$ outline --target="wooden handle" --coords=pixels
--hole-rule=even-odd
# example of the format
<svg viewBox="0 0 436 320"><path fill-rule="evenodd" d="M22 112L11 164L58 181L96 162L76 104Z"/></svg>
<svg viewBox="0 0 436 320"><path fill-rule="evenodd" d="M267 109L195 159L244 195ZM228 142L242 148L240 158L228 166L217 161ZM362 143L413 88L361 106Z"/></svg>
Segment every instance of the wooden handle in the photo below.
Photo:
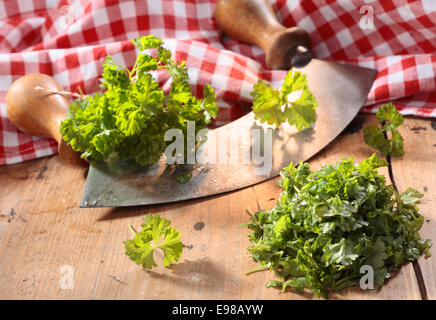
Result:
<svg viewBox="0 0 436 320"><path fill-rule="evenodd" d="M222 30L230 36L241 41L257 45L265 51L267 66L272 69L286 69L293 66L298 67L302 67L308 64L312 58L310 39L308 33L304 30L296 27L286 28L279 23L271 5L268 0L219 0L216 5L216 10L215 15L217 23Z"/></svg>
<svg viewBox="0 0 436 320"><path fill-rule="evenodd" d="M63 91L62 87L51 77L43 74L30 74L19 78L12 85L8 91L6 97L6 107L9 119L16 127L23 131L32 135L53 138L58 142L58 146L59 156L68 163L78 165L85 164L84 160L80 159L80 154L74 151L62 138L60 131L60 123L65 118L70 104L67 98L60 94L54 93L51 91Z"/></svg>

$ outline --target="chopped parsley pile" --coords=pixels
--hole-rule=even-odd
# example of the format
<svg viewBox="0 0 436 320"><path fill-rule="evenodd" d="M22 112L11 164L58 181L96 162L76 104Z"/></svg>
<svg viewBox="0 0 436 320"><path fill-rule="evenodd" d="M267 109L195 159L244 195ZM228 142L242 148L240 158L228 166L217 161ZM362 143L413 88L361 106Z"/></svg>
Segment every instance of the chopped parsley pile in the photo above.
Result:
<svg viewBox="0 0 436 320"><path fill-rule="evenodd" d="M423 253L429 256L430 240L422 240L418 232L424 221L423 217L419 214L417 204L423 195L410 188L399 195L391 185L387 185L384 176L377 173L377 168L388 165L386 161L377 158L375 154L359 164L355 164L353 159L345 159L334 166L328 164L316 172L311 171L309 164L301 162L297 169L292 163L282 171L280 184L283 189L281 197L274 208L268 211L259 211L251 217L248 226L252 231L249 236L253 246L248 248L253 258L261 264L260 268L272 269L282 280L269 282L267 286L279 287L284 290L289 286L301 292L305 288L312 290L319 296L327 296L329 290L337 291L352 286L358 286L361 278L360 268L365 265L371 266L374 271L375 288L379 288L404 262L415 260Z"/></svg>
<svg viewBox="0 0 436 320"><path fill-rule="evenodd" d="M199 99L193 96L185 63L176 61L171 58L171 52L163 47L163 42L152 35L132 40L140 52L134 67L130 70L115 64L109 55L104 65L102 88L104 92L82 97L71 104L67 117L61 124L60 130L64 140L71 145L74 150L82 153L82 158L88 158L96 160L105 160L113 156L123 159L132 158L140 165L149 165L157 162L170 142L164 140L165 132L169 129L180 129L186 135L188 121L195 121L196 132L205 128L212 118L216 117L218 109L215 100L215 93L209 85L204 88L203 99ZM166 95L150 72L156 70L166 70L171 77L172 81L170 92ZM157 59L144 52L149 49L157 49Z"/></svg>

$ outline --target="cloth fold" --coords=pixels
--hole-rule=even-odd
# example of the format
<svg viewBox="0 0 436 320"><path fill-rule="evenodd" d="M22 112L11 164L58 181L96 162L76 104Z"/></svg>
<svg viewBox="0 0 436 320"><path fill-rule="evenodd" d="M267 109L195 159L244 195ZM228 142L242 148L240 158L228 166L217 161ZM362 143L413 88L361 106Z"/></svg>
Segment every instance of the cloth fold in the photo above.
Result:
<svg viewBox="0 0 436 320"><path fill-rule="evenodd" d="M177 59L186 61L194 93L201 93L204 85L211 84L215 90L221 109L214 125L222 125L239 117L248 112L252 87L260 78L269 81L276 86L280 86L287 72L282 70L269 71L264 64L265 55L260 48L239 42L222 34L213 18L216 0L98 0L94 1L76 0L7 0L0 3L0 165L15 163L56 153L56 143L49 139L31 136L19 131L9 122L4 104L6 92L15 79L29 73L44 73L54 77L67 91L77 92L79 87L88 95L98 91L99 79L106 55L111 55L116 63L132 68L137 53L130 40L136 37L151 34L161 38ZM270 0L280 20L287 27L296 25L309 31L315 57L322 59L377 69L378 75L362 111L375 112L381 102L393 101L401 113L427 117L436 117L436 4L433 0L359 1ZM157 72L156 76L164 88L169 88L169 79L165 74Z"/></svg>

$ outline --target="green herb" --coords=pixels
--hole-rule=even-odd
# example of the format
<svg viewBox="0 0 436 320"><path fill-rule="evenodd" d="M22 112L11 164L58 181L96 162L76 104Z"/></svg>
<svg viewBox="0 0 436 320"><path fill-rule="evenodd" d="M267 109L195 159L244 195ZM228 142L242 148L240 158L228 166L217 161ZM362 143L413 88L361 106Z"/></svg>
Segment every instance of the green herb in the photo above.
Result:
<svg viewBox="0 0 436 320"><path fill-rule="evenodd" d="M175 177L176 180L181 183L187 183L191 180L192 176L192 173L190 172L186 172L180 175Z"/></svg>
<svg viewBox="0 0 436 320"><path fill-rule="evenodd" d="M161 249L164 253L163 266L168 266L175 261L178 261L181 256L184 245L180 240L180 232L175 228L170 226L171 221L164 219L157 214L145 216L141 232L136 232L132 227L130 228L135 235L133 239L124 242L126 253L130 258L131 260L147 269L151 269L156 266L157 266L153 258L154 250L157 248ZM163 238L162 242L159 241Z"/></svg>
<svg viewBox="0 0 436 320"><path fill-rule="evenodd" d="M300 132L304 128L309 128L316 122L316 108L318 104L307 86L306 75L296 71L290 70L285 79L280 91L273 88L267 83L261 80L254 86L254 91L250 92L253 99L253 110L256 119L278 127L282 123L286 121L291 125L295 125ZM294 102L288 98L291 93L296 94L301 90L301 94Z"/></svg>
<svg viewBox="0 0 436 320"><path fill-rule="evenodd" d="M397 129L403 122L403 117L396 109L392 103L381 105L376 114L378 121L382 126L382 129L375 125L368 126L364 130L364 139L365 143L381 152L385 156L400 157L404 155L403 144L403 138ZM387 139L387 134L389 131L391 135L391 140Z"/></svg>
<svg viewBox="0 0 436 320"><path fill-rule="evenodd" d="M89 158L97 160L105 160L111 155L115 154L120 158L134 158L139 165L147 165L156 163L169 143L163 139L167 129L180 129L186 135L188 121L195 121L195 128L197 132L206 127L212 118L216 117L218 108L215 102L215 93L209 85L204 88L202 100L195 97L189 84L187 68L184 62L174 61L171 57L171 52L163 47L163 42L152 35L132 40L141 53L131 71L114 63L109 55L105 61L101 87L104 93L97 93L92 96L86 96L73 102L70 107L67 117L61 124L61 133L65 141L71 145L73 149L82 153L82 158ZM149 71L166 70L171 77L172 81L170 92L167 96ZM157 59L143 52L149 49L157 49Z"/></svg>
<svg viewBox="0 0 436 320"><path fill-rule="evenodd" d="M429 257L430 240L422 241L418 232L425 220L418 212L417 204L423 195L410 188L401 194L397 193L391 185L386 185L385 176L377 174L377 168L388 165L386 161L377 158L375 154L356 165L352 159L345 159L334 166L327 165L312 173L309 164L301 162L297 169L292 163L281 172L280 184L283 189L281 197L274 208L268 211L260 211L251 217L248 226L252 231L249 236L253 245L248 249L252 256L263 267L273 270L283 281L270 281L267 286L280 287L284 290L289 286L300 292L305 288L311 289L319 296L327 296L329 290L338 291L347 287L359 285L361 277L360 268L366 264L374 269L374 287L379 288L404 262L418 259L423 252Z"/></svg>

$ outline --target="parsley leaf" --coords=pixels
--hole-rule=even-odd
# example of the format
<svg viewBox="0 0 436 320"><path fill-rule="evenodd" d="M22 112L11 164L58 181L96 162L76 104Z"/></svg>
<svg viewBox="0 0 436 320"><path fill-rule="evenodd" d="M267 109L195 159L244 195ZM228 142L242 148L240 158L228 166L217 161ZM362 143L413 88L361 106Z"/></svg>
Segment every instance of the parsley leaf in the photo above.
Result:
<svg viewBox="0 0 436 320"><path fill-rule="evenodd" d="M164 140L165 132L169 129L179 129L186 134L188 121L194 121L196 132L207 127L212 118L216 117L218 110L216 103L214 90L208 85L203 88L203 99L199 99L192 94L192 89L189 83L188 70L184 62L180 62L173 59L169 50L163 47L163 41L151 35L134 39L133 42L140 52L132 69L128 70L124 67L116 65L110 56L106 58L100 86L103 91L92 96L84 96L71 104L66 118L61 124L60 130L64 140L71 145L73 149L82 153L82 158L89 158L99 161L107 160L111 156L115 155L120 159L133 158L140 165L149 165L158 162L166 147L173 142ZM150 72L157 70L167 70L172 80L170 91L167 95L159 85ZM153 57L145 52L150 49L156 49L158 57Z"/></svg>
<svg viewBox="0 0 436 320"><path fill-rule="evenodd" d="M382 126L381 130L378 126L374 125L369 126L364 129L364 139L365 143L381 152L385 156L400 157L404 155L403 144L403 138L397 129L403 122L403 117L396 109L392 103L381 105L376 114L378 121ZM391 135L391 141L386 137L389 131Z"/></svg>
<svg viewBox="0 0 436 320"><path fill-rule="evenodd" d="M142 230L138 233L132 230L136 234L132 240L126 240L124 243L126 251L125 253L129 256L131 260L149 270L157 266L153 258L154 250L157 248L161 249L164 253L163 266L168 266L175 261L180 259L184 245L180 240L180 232L175 228L170 226L171 221L164 219L157 214L144 217L144 222L142 225ZM159 241L163 238L162 242Z"/></svg>
<svg viewBox="0 0 436 320"><path fill-rule="evenodd" d="M272 270L281 280L275 280L268 283L266 287L293 288L299 292L306 288L314 291L317 296L327 296L330 290L338 291L351 286L359 286L361 277L360 268L365 265L371 266L374 271L375 288L380 288L386 280L406 262L418 259L423 252L428 258L431 240L422 240L418 232L424 220L420 214L417 204L423 195L411 188L399 195L391 185L386 185L385 176L377 174L377 168L388 165L386 161L379 159L375 154L359 164L355 164L353 159L344 159L336 164L323 166L320 170L312 172L308 163L301 163L296 169L292 163L281 172L280 186L284 189L274 209L268 210L260 210L251 216L248 227L251 231L249 238L252 244L248 249L254 259L261 264L253 272L263 268Z"/></svg>
<svg viewBox="0 0 436 320"><path fill-rule="evenodd" d="M187 183L191 180L192 176L192 173L190 172L186 172L184 173L174 177L175 179L176 180L181 183Z"/></svg>
<svg viewBox="0 0 436 320"><path fill-rule="evenodd" d="M266 122L277 127L282 123L286 121L291 125L295 125L299 131L305 128L311 127L316 121L316 108L318 104L315 98L308 88L307 84L306 75L296 71L290 70L285 78L284 82L280 90L273 89L268 83L260 80L254 85L254 89L251 93L253 100L253 105L252 109L255 114L255 118L262 122ZM300 96L294 101L290 101L290 94L301 92Z"/></svg>

